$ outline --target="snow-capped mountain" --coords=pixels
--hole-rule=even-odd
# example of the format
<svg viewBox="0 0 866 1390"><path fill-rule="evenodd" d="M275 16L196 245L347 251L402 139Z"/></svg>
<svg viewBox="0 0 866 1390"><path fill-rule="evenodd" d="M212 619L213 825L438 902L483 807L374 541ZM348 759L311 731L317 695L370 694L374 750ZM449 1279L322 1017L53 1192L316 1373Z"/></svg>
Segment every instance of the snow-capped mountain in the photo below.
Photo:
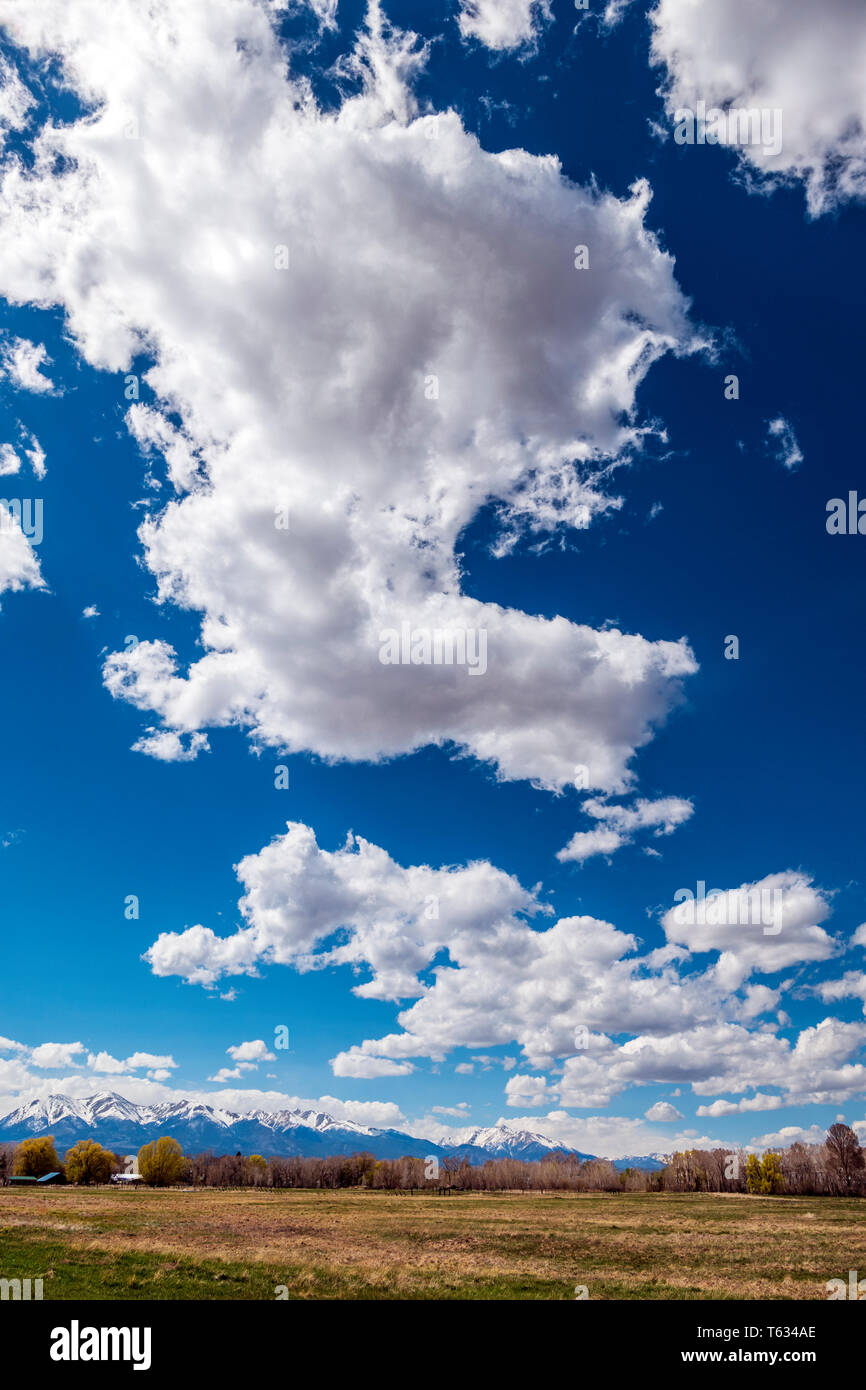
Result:
<svg viewBox="0 0 866 1390"><path fill-rule="evenodd" d="M647 1171L659 1171L667 1166L671 1155L660 1152L639 1156L625 1156L611 1161L618 1170L629 1168L641 1169Z"/></svg>
<svg viewBox="0 0 866 1390"><path fill-rule="evenodd" d="M533 1161L545 1158L555 1151L572 1153L582 1160L593 1156L577 1151L537 1133L525 1130L515 1130L504 1124L491 1127L470 1129L450 1136L443 1142L447 1150L461 1156L465 1152L472 1162L474 1152L483 1151L488 1158L500 1158L509 1157L524 1161Z"/></svg>
<svg viewBox="0 0 866 1390"><path fill-rule="evenodd" d="M538 1159L564 1147L539 1134L515 1130L506 1125L466 1130L439 1143L393 1130L365 1126L313 1110L259 1111L244 1115L192 1101L176 1101L141 1107L113 1093L103 1093L79 1100L58 1094L32 1101L0 1119L0 1143L51 1133L60 1152L80 1138L93 1138L109 1149L126 1153L163 1134L176 1138L185 1152L260 1153L266 1156L327 1156L368 1150L380 1158L454 1155L479 1164L491 1158L510 1157L526 1160Z"/></svg>

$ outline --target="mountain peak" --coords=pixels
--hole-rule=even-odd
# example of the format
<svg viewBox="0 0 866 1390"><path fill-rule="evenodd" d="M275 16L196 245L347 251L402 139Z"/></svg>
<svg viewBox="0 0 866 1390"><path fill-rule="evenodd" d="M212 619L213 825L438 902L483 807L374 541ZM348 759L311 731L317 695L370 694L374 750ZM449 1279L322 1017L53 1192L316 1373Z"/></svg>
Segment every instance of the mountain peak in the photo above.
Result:
<svg viewBox="0 0 866 1390"><path fill-rule="evenodd" d="M258 1111L241 1115L198 1100L179 1099L141 1106L112 1091L103 1091L81 1099L58 1094L30 1100L0 1119L0 1141L15 1141L41 1134L53 1134L59 1151L81 1138L92 1138L111 1149L129 1153L163 1134L177 1139L185 1152L254 1152L273 1157L323 1157L367 1150L382 1158L455 1154L477 1164L491 1158L509 1157L532 1160L564 1147L539 1134L516 1130L506 1124L465 1130L440 1143L389 1129L369 1127L316 1110Z"/></svg>

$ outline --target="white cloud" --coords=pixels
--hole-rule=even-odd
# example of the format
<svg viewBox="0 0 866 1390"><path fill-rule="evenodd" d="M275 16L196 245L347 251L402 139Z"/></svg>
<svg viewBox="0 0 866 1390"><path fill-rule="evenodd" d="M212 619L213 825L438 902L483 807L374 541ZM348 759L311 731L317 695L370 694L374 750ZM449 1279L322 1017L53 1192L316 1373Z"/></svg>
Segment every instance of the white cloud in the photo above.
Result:
<svg viewBox="0 0 866 1390"><path fill-rule="evenodd" d="M256 1062L266 1060L276 1060L275 1054L270 1051L263 1040L257 1039L230 1046L226 1050L228 1055L236 1062Z"/></svg>
<svg viewBox="0 0 866 1390"><path fill-rule="evenodd" d="M664 913L661 923L669 943L684 947L691 953L720 952L716 972L734 990L753 972L770 973L795 965L828 960L841 949L819 924L831 913L828 898L804 873L789 871L773 874L730 890L707 890L703 900L698 895L698 888L677 891L678 905Z"/></svg>
<svg viewBox="0 0 866 1390"><path fill-rule="evenodd" d="M31 542L22 530L19 518L0 502L0 595L9 592L16 594L23 589L46 589L39 565L39 561Z"/></svg>
<svg viewBox="0 0 866 1390"><path fill-rule="evenodd" d="M673 1122L685 1118L680 1111L674 1106L668 1102L660 1101L656 1103L645 1112L645 1118L654 1122Z"/></svg>
<svg viewBox="0 0 866 1390"><path fill-rule="evenodd" d="M171 1056L161 1056L144 1052L136 1052L123 1061L104 1051L94 1054L88 1054L87 1064L90 1069L100 1073L121 1075L137 1069L146 1068L161 1070L166 1078L170 1074L169 1069L177 1068L177 1064Z"/></svg>
<svg viewBox="0 0 866 1390"><path fill-rule="evenodd" d="M778 1131L753 1138L749 1147L760 1150L771 1149L779 1150L789 1148L795 1143L802 1143L808 1145L821 1144L826 1141L827 1131L825 1127L815 1124L808 1128L796 1125L783 1127Z"/></svg>
<svg viewBox="0 0 866 1390"><path fill-rule="evenodd" d="M308 969L328 964L370 965L373 979L354 988L359 997L397 1000L424 992L417 976L456 933L476 933L517 912L538 912L538 903L514 878L481 861L461 868L400 867L385 851L360 837L350 836L343 848L332 852L320 848L310 827L290 822L286 834L274 838L259 854L246 856L235 869L246 891L238 906L246 924L231 937L220 938L200 924L180 933L162 933L145 955L157 975L183 975L189 982L211 984L224 975L252 972L262 960ZM349 939L313 953L340 929Z"/></svg>
<svg viewBox="0 0 866 1390"><path fill-rule="evenodd" d="M659 1153L669 1154L678 1149L702 1147L715 1147L724 1141L706 1135L688 1134L676 1129L662 1131L641 1119L612 1115L594 1115L575 1117L562 1110L552 1110L545 1114L508 1115L507 1123L514 1128L539 1132L556 1141L587 1153L613 1158Z"/></svg>
<svg viewBox="0 0 866 1390"><path fill-rule="evenodd" d="M490 49L498 51L514 49L532 43L544 25L552 20L551 0L462 0L458 20L460 31L464 38L476 39Z"/></svg>
<svg viewBox="0 0 866 1390"><path fill-rule="evenodd" d="M771 440L777 440L775 454L777 461L789 471L794 471L804 460L804 456L799 446L796 435L792 426L784 417L778 417L768 422L768 434Z"/></svg>
<svg viewBox="0 0 866 1390"><path fill-rule="evenodd" d="M636 413L636 389L657 357L697 347L671 263L643 222L650 190L641 182L625 200L573 185L552 156L485 152L454 112L418 116L407 82L420 69L421 50L371 16L371 30L345 70L366 84L335 113L317 110L304 83L289 80L264 10L250 0L196 0L164 12L117 0L107 16L95 0L32 7L9 0L10 34L34 55L58 52L68 84L98 108L84 119L42 131L35 168L7 171L0 194L5 249L0 290L19 300L62 306L72 338L90 364L121 373L144 347L156 358L146 377L157 406L132 406L128 426L144 448L165 456L173 499L143 522L140 539L161 600L201 612L203 656L184 667L169 643L153 640L109 657L104 675L110 692L159 717L135 747L164 759L191 756L202 744L181 745L181 738L229 723L249 730L256 744L362 761L399 755L430 744L463 749L504 776L556 789L569 785L576 761L588 766L590 789L622 793L634 782L630 762L675 704L696 660L677 633L652 638L512 610L462 593L459 535L485 505L498 509L504 545L566 525L583 527L621 502L610 494L610 465L639 451L648 428ZM459 667L381 664L380 633L405 621L412 627L486 632L489 669L475 680ZM591 273L573 268L577 241L590 247ZM286 247L289 269L274 268L279 247ZM124 138L133 113L138 138ZM285 505L289 529L274 525Z"/></svg>
<svg viewBox="0 0 866 1390"><path fill-rule="evenodd" d="M338 1055L332 1062L332 1068L334 1075L345 1078L350 1077L356 1079L374 1079L387 1076L401 1076L411 1074L415 1069L410 1062L396 1061L386 1057L373 1055L371 1048L368 1053L364 1045L354 1046Z"/></svg>
<svg viewBox="0 0 866 1390"><path fill-rule="evenodd" d="M88 1054L87 1065L93 1071L106 1074L122 1074L128 1070L126 1063L116 1058L103 1050L96 1054ZM64 1063L57 1063L53 1065L64 1065Z"/></svg>
<svg viewBox="0 0 866 1390"><path fill-rule="evenodd" d="M581 809L600 823L598 828L588 831L576 832L569 842L557 855L558 860L583 862L588 858L598 854L608 855L632 841L639 830L653 826L656 836L671 834L675 828L691 818L694 808L690 801L673 796L652 801L641 798L631 807L612 805L598 798L587 799Z"/></svg>
<svg viewBox="0 0 866 1390"><path fill-rule="evenodd" d="M92 619L101 616L99 609L94 605L89 605L82 610L82 617L86 619Z"/></svg>
<svg viewBox="0 0 866 1390"><path fill-rule="evenodd" d="M344 964L370 975L352 988L360 998L416 1001L396 1015L400 1030L351 1045L331 1060L335 1076L358 1078L410 1075L420 1057L440 1062L456 1049L519 1045L529 1066L556 1076L510 1075L505 1089L509 1105L602 1107L631 1085L687 1085L699 1096L717 1097L769 1086L794 1097L843 1099L866 1081L866 1067L852 1060L866 1039L865 1027L827 1018L791 1043L780 1036L779 1002L791 979L771 988L749 977L830 958L838 946L817 923L829 914L828 898L800 873L776 874L705 901L705 920L680 922L674 908L661 919L670 944L641 955L637 938L590 916L563 918L538 931L526 919L547 909L514 878L483 862L460 867L400 866L382 849L354 836L338 851L322 850L309 827L291 822L286 833L236 866L245 891L239 906L245 925L224 939L203 926L161 935L146 954L154 972L212 986L220 977L278 963L303 971ZM754 888L767 892L777 935L740 924ZM693 955L708 953L714 958L702 969L693 968ZM475 1062L461 1062L456 1072L470 1075ZM721 923L714 922L711 907L721 905ZM474 1052L480 1066L490 1055ZM620 1045L611 1036L632 1035Z"/></svg>
<svg viewBox="0 0 866 1390"><path fill-rule="evenodd" d="M27 588L42 590L46 588L39 562L30 539L24 534L19 517L8 509L0 499L0 594L8 591L17 592Z"/></svg>
<svg viewBox="0 0 866 1390"><path fill-rule="evenodd" d="M197 732L187 735L184 743L184 736L174 730L166 729L148 728L145 733L133 746L133 751L143 752L160 761L167 762L182 762L195 760L200 751L209 750L209 740L205 734ZM85 609L85 616L95 616Z"/></svg>
<svg viewBox="0 0 866 1390"><path fill-rule="evenodd" d="M4 442L0 447L0 476L9 476L15 474L20 470L21 464L13 446L9 442Z"/></svg>
<svg viewBox="0 0 866 1390"><path fill-rule="evenodd" d="M19 130L26 122L28 113L34 104L33 96L20 79L14 68L4 57L0 57L0 151L2 151L10 131Z"/></svg>
<svg viewBox="0 0 866 1390"><path fill-rule="evenodd" d="M866 196L866 87L861 78L866 65L866 17L860 0L825 0L818 13L812 0L660 0L651 16L653 23L652 59L667 70L666 104L671 115L678 109L695 110L700 99L710 108L748 108L782 112L782 145L776 154L758 143L741 147L743 161L754 173L782 180L803 180L810 214L817 217L848 199ZM690 151L691 157L703 157L703 152Z"/></svg>
<svg viewBox="0 0 866 1390"><path fill-rule="evenodd" d="M860 971L848 971L840 978L823 981L815 987L815 991L825 1003L832 1002L847 998L853 998L860 999L863 1003L863 1011L866 1016L866 972Z"/></svg>
<svg viewBox="0 0 866 1390"><path fill-rule="evenodd" d="M757 1092L754 1096L742 1099L736 1102L718 1099L710 1104L699 1106L696 1113L699 1117L713 1117L726 1116L734 1114L773 1110L789 1106L791 1102L783 1096Z"/></svg>
<svg viewBox="0 0 866 1390"><path fill-rule="evenodd" d="M178 1065L170 1055L159 1055L139 1050L126 1059L125 1065L131 1069L141 1068L174 1069Z"/></svg>
<svg viewBox="0 0 866 1390"><path fill-rule="evenodd" d="M49 393L54 389L53 382L41 373L41 368L50 362L44 345L35 343L26 339L16 337L4 343L0 349L0 376L7 375L15 386L21 389L40 394Z"/></svg>
<svg viewBox="0 0 866 1390"><path fill-rule="evenodd" d="M847 1024L829 1017L816 1025L802 1030L793 1044L766 1028L751 1030L732 1022L707 1023L682 1031L634 1036L620 1046L603 1037L592 1050L566 1059L560 1078L537 1087L537 1078L511 1077L506 1088L510 1104L517 1105L532 1092L536 1104L557 1102L572 1107L604 1105L632 1085L688 1083L695 1095L704 1096L743 1092L766 1085L781 1088L786 1104L837 1104L860 1092L866 1083L866 1066L850 1059L863 1052L866 1024ZM715 1103L699 1109L699 1114L715 1117L755 1109L779 1108L771 1096L746 1097L743 1104Z"/></svg>
<svg viewBox="0 0 866 1390"><path fill-rule="evenodd" d="M58 1043L46 1042L32 1049L29 1058L30 1063L40 1068L48 1069L76 1065L74 1058L86 1051L80 1042L66 1043Z"/></svg>
<svg viewBox="0 0 866 1390"><path fill-rule="evenodd" d="M22 428L23 450L31 466L35 476L39 479L45 478L46 470L45 461L46 457L41 445L35 436Z"/></svg>

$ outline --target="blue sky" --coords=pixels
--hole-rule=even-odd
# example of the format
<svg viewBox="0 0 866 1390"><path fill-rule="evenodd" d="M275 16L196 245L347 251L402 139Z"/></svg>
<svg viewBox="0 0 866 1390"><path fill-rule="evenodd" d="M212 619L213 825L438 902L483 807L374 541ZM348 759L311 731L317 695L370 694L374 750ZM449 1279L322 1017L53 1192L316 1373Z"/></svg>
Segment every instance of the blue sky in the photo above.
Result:
<svg viewBox="0 0 866 1390"><path fill-rule="evenodd" d="M114 1089L141 1101L195 1094L236 1109L316 1103L338 1115L437 1135L502 1119L610 1155L701 1143L787 1142L843 1116L866 1134L862 824L864 537L827 534L827 501L865 487L854 408L861 382L863 150L852 149L843 81L817 138L814 111L829 109L817 75L790 88L775 54L809 19L794 5L770 45L766 4L736 4L708 54L675 0L582 17L573 6L387 4L329 6L189 5L181 22L122 3L105 29L79 4L1 7L4 253L1 266L3 496L43 500L44 534L24 555L20 537L0 530L0 713L4 735L0 811L4 932L0 1072L3 1111L36 1094ZM721 53L757 72L788 133L781 154L674 143L671 105L724 104ZM485 673L377 663L372 633L434 622L487 632ZM701 882L720 891L765 884L784 902L778 935L753 924L678 931L669 916L678 892ZM828 7L828 33L863 43L863 18L841 0ZM292 515L285 542L269 518L285 499ZM439 398L406 384L437 374ZM574 269L573 246L587 243L591 268ZM291 1051L273 1050L278 1026L289 1028Z"/></svg>

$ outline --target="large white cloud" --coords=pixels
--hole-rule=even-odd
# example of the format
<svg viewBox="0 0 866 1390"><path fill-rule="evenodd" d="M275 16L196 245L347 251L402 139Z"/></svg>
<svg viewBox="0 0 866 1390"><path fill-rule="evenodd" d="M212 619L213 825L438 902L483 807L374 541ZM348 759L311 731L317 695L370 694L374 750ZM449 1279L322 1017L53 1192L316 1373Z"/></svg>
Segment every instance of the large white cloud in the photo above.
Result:
<svg viewBox="0 0 866 1390"><path fill-rule="evenodd" d="M447 943L460 935L493 931L499 922L515 920L515 914L541 912L538 902L515 878L484 862L458 867L401 866L380 848L359 837L350 836L344 847L332 852L320 848L310 826L290 822L286 834L274 838L263 850L242 860L236 870L246 890L239 907L247 925L226 939L199 925L178 933L162 933L146 955L156 975L181 975L191 982L209 985L225 975L254 972L262 961L294 965L303 970L341 964L369 967L372 978L354 989L360 997L396 1000L424 993L418 977ZM328 941L339 931L347 938L337 944Z"/></svg>
<svg viewBox="0 0 866 1390"><path fill-rule="evenodd" d="M810 213L817 216L848 199L866 196L866 9L861 0L826 0L818 7L808 0L661 0L653 12L652 59L666 68L666 103L672 116L678 108L696 110L699 99L709 108L748 108L782 112L782 148L775 153L760 143L742 146L743 159L753 172L779 179L802 179Z"/></svg>
<svg viewBox="0 0 866 1390"><path fill-rule="evenodd" d="M398 1031L354 1043L331 1060L335 1075L352 1079L409 1076L425 1058L439 1063L457 1048L479 1049L518 1044L529 1067L555 1075L513 1074L505 1087L511 1106L602 1106L633 1085L689 1083L698 1095L716 1096L769 1086L805 1096L843 1098L865 1084L866 1067L853 1060L866 1038L866 1026L827 1019L792 1042L780 1035L782 996L798 982L797 968L827 960L838 951L837 941L816 924L830 913L828 897L799 872L768 875L756 885L770 896L749 897L750 884L708 899L691 924L676 917L679 907L662 915L668 945L641 953L638 938L592 916L562 918L541 929L528 919L549 911L538 894L485 861L459 866L400 865L382 849L356 836L335 852L320 848L310 827L290 822L287 832L238 864L243 926L226 938L201 925L160 935L145 955L155 974L211 986L227 975L256 972L274 962L306 971L348 964L360 976L352 991L361 998L414 1002L397 1014ZM750 979L793 967L795 974L774 987ZM746 908L767 906L768 936L760 918L749 927Z"/></svg>
<svg viewBox="0 0 866 1390"><path fill-rule="evenodd" d="M655 358L695 347L671 261L645 226L646 184L624 200L571 185L554 157L486 153L453 112L418 115L409 84L424 55L411 38L392 33L371 4L369 32L342 70L363 86L334 113L318 110L305 83L288 76L264 7L250 0L115 5L1 2L10 36L35 58L58 54L67 83L90 105L87 117L40 133L33 172L13 162L1 184L5 250L0 290L14 299L63 306L73 338L89 363L121 374L140 350L156 360L128 423L142 447L165 457L172 498L144 522L140 537L161 598L202 613L202 655L189 663L160 640L109 657L107 688L159 719L136 746L161 758L188 756L203 744L179 739L225 723L248 728L256 743L334 758L378 759L432 744L456 746L493 765L498 774L559 790L585 764L588 788L623 792L633 783L632 756L669 712L696 661L679 633L639 636L485 604L462 593L459 535L486 504L499 509L501 549L522 533L588 524L621 501L610 489L610 464L640 447L645 429L635 411L635 391ZM486 634L486 672L474 679L464 665L382 664L382 632L423 629ZM574 269L576 244L589 247L589 269Z"/></svg>
<svg viewBox="0 0 866 1390"><path fill-rule="evenodd" d="M829 960L843 948L819 925L831 913L827 896L802 872L786 871L728 890L715 890L699 884L674 894L678 904L663 915L662 925L669 944L686 948L690 953L719 952L717 970L735 989L753 972L770 973L807 963Z"/></svg>
<svg viewBox="0 0 866 1390"><path fill-rule="evenodd" d="M474 38L492 50L510 50L530 44L537 36L543 25L552 19L550 0L461 0L458 19L460 31L465 38Z"/></svg>

